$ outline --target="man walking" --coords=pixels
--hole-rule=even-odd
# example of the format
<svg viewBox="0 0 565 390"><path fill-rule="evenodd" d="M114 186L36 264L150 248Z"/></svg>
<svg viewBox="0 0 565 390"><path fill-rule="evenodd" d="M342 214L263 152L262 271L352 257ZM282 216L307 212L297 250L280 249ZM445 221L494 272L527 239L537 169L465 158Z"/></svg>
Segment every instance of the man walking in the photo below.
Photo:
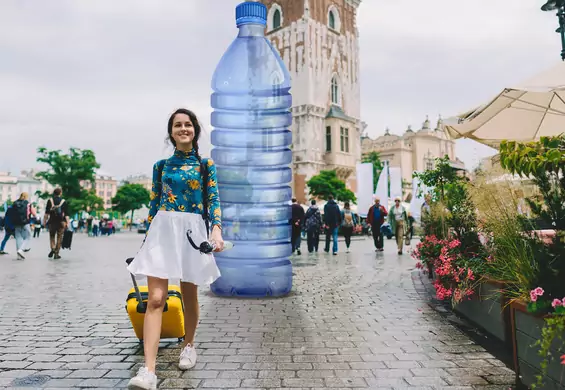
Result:
<svg viewBox="0 0 565 390"><path fill-rule="evenodd" d="M305 218L305 225L307 233L307 244L309 253L318 252L319 238L321 230L323 223L321 213L317 205L316 204L316 200L311 200L311 205L306 213Z"/></svg>
<svg viewBox="0 0 565 390"><path fill-rule="evenodd" d="M304 222L305 212L301 205L298 203L296 198L292 198L292 217L291 221L292 227L292 232L291 241L293 254L295 251L297 255L301 255L300 244L301 246L301 233Z"/></svg>
<svg viewBox="0 0 565 390"><path fill-rule="evenodd" d="M45 212L44 223L49 225L50 246L51 250L48 255L49 258L60 259L59 251L60 251L64 233L69 223L68 210L67 204L62 197L62 192L61 188L56 188L53 193L53 198L49 199L47 203Z"/></svg>
<svg viewBox="0 0 565 390"><path fill-rule="evenodd" d="M380 198L375 196L374 200L374 204L370 208L367 215L367 221L371 226L374 243L376 251L383 251L384 242L383 241L383 234L381 231L381 226L383 225L385 218L388 214L386 208L380 204Z"/></svg>
<svg viewBox="0 0 565 390"><path fill-rule="evenodd" d="M11 214L15 211L14 210L11 206L6 212L4 219L4 228L5 234L3 239L0 245L0 255L4 255L9 254L5 251L5 247L10 237L14 237L15 239L15 227L12 222L11 218Z"/></svg>
<svg viewBox="0 0 565 390"><path fill-rule="evenodd" d="M334 238L333 239L333 255L337 255L338 249L338 229L341 224L341 212L339 208L332 195L329 194L328 201L324 207L324 221L326 229L326 235L325 252L329 252L330 246L330 237Z"/></svg>

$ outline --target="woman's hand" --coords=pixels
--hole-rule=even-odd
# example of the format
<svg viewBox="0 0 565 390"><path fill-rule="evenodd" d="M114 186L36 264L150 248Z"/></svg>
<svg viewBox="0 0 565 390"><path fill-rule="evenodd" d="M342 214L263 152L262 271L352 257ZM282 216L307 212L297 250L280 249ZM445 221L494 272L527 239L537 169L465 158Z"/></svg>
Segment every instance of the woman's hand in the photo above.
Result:
<svg viewBox="0 0 565 390"><path fill-rule="evenodd" d="M222 232L220 228L216 225L215 225L212 230L211 236L211 240L214 241L216 247L214 251L219 252L223 250L224 246L224 242L222 236Z"/></svg>

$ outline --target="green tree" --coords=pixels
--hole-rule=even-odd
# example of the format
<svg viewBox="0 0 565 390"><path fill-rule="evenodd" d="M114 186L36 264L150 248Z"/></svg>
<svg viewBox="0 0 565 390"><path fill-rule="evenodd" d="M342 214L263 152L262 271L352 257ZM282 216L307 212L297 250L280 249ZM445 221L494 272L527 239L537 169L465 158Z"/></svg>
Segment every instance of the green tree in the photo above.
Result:
<svg viewBox="0 0 565 390"><path fill-rule="evenodd" d="M373 191L375 190L377 185L380 174L384 167L382 161L381 163L379 152L373 151L363 157L362 162L365 163L371 163L373 166ZM390 187L390 182L389 185Z"/></svg>
<svg viewBox="0 0 565 390"><path fill-rule="evenodd" d="M112 200L114 210L118 211L124 214L131 211L131 216L130 231L132 228L134 211L145 205L147 206L150 200L150 193L142 184L132 184L128 183L118 188L118 189L116 194Z"/></svg>
<svg viewBox="0 0 565 390"><path fill-rule="evenodd" d="M312 177L307 183L310 195L324 199L328 199L329 195L333 195L337 201L344 201L356 202L356 198L353 192L346 188L345 183L337 177L336 171L326 170L322 170L319 174Z"/></svg>
<svg viewBox="0 0 565 390"><path fill-rule="evenodd" d="M104 201L96 195L93 189L88 190L83 187L83 183L88 182L94 187L95 177L95 170L101 166L96 160L94 152L87 149L83 150L76 148L70 148L67 154L63 153L59 150L49 150L44 147L39 147L37 161L47 164L50 167L44 171L38 172L37 177L44 179L52 185L60 187L67 202L70 214L89 209L94 209L102 207ZM40 196L45 199L49 199L53 195L50 193L44 193Z"/></svg>

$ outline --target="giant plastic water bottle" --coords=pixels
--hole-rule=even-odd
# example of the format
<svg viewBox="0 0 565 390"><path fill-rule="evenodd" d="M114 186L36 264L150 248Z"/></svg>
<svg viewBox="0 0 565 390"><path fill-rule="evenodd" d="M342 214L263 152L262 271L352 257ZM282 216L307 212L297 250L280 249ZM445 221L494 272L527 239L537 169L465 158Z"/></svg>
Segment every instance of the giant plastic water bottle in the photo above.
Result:
<svg viewBox="0 0 565 390"><path fill-rule="evenodd" d="M290 243L291 229L289 222L291 217L290 200L292 196L291 186L292 136L289 128L292 123L290 85L290 75L279 55L264 34L266 23L267 9L262 3L247 1L236 6L236 24L240 32L220 61L213 76L211 103L213 110L211 140L213 147L211 155L217 166L217 178L220 197L224 238L234 243L234 249L214 254L222 276L210 286L216 295L251 297L286 295L292 288L292 265L288 257L293 253Z"/></svg>

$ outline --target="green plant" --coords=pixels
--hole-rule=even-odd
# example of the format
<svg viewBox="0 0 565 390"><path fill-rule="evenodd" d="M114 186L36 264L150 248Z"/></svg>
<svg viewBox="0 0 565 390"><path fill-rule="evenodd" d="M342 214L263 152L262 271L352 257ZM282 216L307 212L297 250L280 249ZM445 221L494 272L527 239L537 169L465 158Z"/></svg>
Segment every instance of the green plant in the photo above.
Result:
<svg viewBox="0 0 565 390"><path fill-rule="evenodd" d="M486 173L481 173L469 187L471 197L478 210L478 225L481 239L484 243L487 254L484 274L492 279L506 282L505 294L512 299L527 299L531 283L537 273L537 266L531 241L527 240L520 223L518 208L519 199L517 197L521 184L517 184L509 180L499 180L500 175L496 173L494 178Z"/></svg>
<svg viewBox="0 0 565 390"><path fill-rule="evenodd" d="M435 229L438 236L445 238L453 236L460 241L465 255L470 258L475 257L481 253L481 244L477 232L477 225L476 208L472 201L468 188L469 182L465 177L459 176L455 170L450 166L449 157L436 158L435 168L416 175L424 186L431 188L431 197L438 207L432 207L430 215L426 216L430 221L424 221L426 225L430 224L429 228Z"/></svg>
<svg viewBox="0 0 565 390"><path fill-rule="evenodd" d="M547 224L554 227L555 233L548 244L536 234L528 234L527 238L532 248L534 257L537 264L537 271L526 287L530 289L543 285L549 299L562 298L565 294L565 229L565 137L561 135L554 137L542 137L539 141L526 143L506 142L501 143L501 165L512 173L524 176L531 176L539 189L541 197L527 199L532 212L539 217ZM536 229L530 221L524 218L520 218L520 222L524 231L532 231Z"/></svg>
<svg viewBox="0 0 565 390"><path fill-rule="evenodd" d="M544 318L544 326L541 332L541 338L533 345L541 347L539 348L538 355L542 357L542 361L540 364L541 373L536 376L537 382L531 386L534 389L543 386L543 377L547 372L549 363L554 357L551 351L551 347L553 344L555 339L559 340L564 347L565 343L563 336L565 333L565 308L561 307L563 310L561 314L556 314L550 317Z"/></svg>
<svg viewBox="0 0 565 390"><path fill-rule="evenodd" d="M310 191L310 195L324 199L328 199L329 195L333 195L337 201L348 201L355 202L356 200L355 194L350 190L346 188L345 183L337 177L336 171L326 170L322 170L319 174L312 177L307 183Z"/></svg>

